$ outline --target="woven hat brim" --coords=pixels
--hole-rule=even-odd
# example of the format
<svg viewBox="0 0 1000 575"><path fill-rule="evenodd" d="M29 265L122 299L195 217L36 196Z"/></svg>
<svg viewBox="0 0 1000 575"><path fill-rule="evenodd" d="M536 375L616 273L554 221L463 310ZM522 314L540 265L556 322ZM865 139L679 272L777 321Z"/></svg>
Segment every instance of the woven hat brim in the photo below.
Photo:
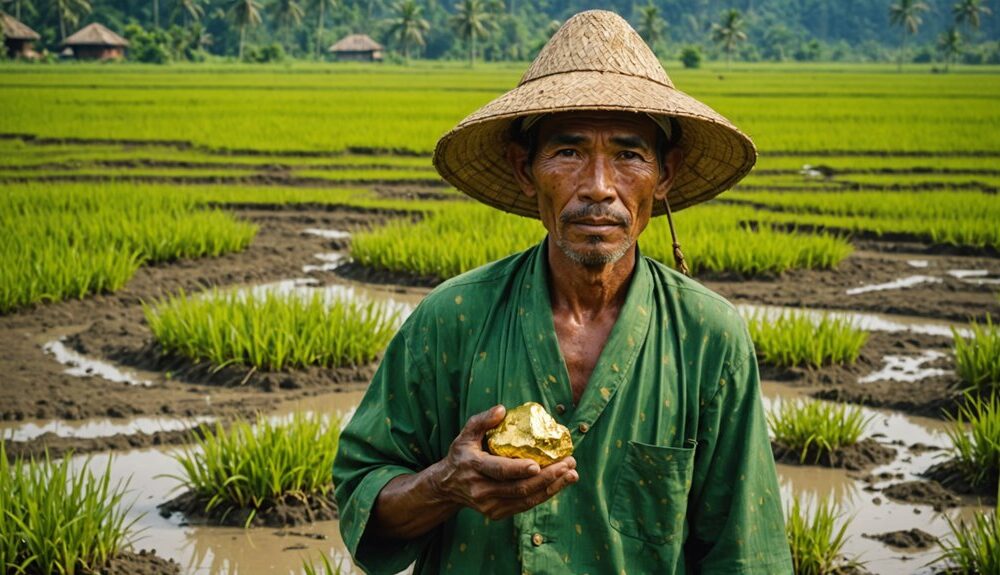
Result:
<svg viewBox="0 0 1000 575"><path fill-rule="evenodd" d="M511 122L520 116L580 110L613 110L674 116L680 124L682 135L679 145L684 153L684 161L676 176L668 197L672 211L677 211L708 200L733 186L749 172L756 162L757 152L751 140L725 118L706 105L676 89L645 78L598 71L575 71L551 75L528 82L495 99L467 117L439 140L434 153L434 164L440 175L453 186L479 201L505 211L533 218L539 218L535 199L524 196L515 180L506 157ZM666 212L661 202L656 202L653 216Z"/></svg>

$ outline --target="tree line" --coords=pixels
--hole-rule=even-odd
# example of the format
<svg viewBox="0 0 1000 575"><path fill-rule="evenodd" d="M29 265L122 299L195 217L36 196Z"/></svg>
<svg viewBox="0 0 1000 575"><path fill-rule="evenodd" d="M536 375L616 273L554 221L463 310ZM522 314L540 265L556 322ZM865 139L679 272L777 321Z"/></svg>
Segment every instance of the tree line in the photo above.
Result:
<svg viewBox="0 0 1000 575"><path fill-rule="evenodd" d="M411 58L519 61L531 59L564 19L595 4L579 0L233 0L0 0L0 8L42 34L41 47L57 49L60 41L81 26L96 20L130 39L130 57L143 61L198 60L230 56L242 60L268 60L288 57L321 59L332 42L350 33L366 33L389 48L390 58L405 62ZM905 62L941 60L946 67L955 61L1000 63L1000 26L986 0L696 0L609 0L601 6L625 16L661 58L680 58L686 65L697 66L703 57L731 60L809 60L898 61L900 68Z"/></svg>

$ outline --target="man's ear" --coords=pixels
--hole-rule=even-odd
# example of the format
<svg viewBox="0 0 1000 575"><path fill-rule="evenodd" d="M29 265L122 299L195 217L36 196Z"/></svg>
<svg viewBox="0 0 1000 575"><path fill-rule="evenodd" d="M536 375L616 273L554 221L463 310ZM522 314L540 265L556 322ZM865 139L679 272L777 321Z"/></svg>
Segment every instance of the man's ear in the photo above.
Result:
<svg viewBox="0 0 1000 575"><path fill-rule="evenodd" d="M508 161L510 165L515 179L523 194L530 198L536 196L536 190L533 181L529 153L527 149L521 144L512 140L507 146L506 155Z"/></svg>
<svg viewBox="0 0 1000 575"><path fill-rule="evenodd" d="M662 170L654 194L655 199L661 201L665 199L674 182L678 171L683 162L684 156L683 151L679 148L675 147L665 153L662 164Z"/></svg>

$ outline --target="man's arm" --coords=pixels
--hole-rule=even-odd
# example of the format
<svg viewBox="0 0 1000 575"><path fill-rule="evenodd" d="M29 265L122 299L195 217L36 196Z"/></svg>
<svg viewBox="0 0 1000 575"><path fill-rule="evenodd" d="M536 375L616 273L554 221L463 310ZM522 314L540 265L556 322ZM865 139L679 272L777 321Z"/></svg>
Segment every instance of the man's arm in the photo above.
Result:
<svg viewBox="0 0 1000 575"><path fill-rule="evenodd" d="M575 459L568 457L543 469L534 461L493 456L481 449L484 432L500 423L505 413L504 406L496 406L490 410L473 416L452 444L447 457L415 474L398 476L389 482L379 494L367 534L374 537L398 539L411 539L421 536L448 519L462 507L469 507L494 520L503 519L541 504L578 479Z"/></svg>
<svg viewBox="0 0 1000 575"><path fill-rule="evenodd" d="M690 535L685 550L688 567L699 573L730 573L772 575L793 573L784 524L779 487L761 402L759 372L754 352L751 346L749 352L724 371L716 392L702 409L699 425L698 442L688 512Z"/></svg>

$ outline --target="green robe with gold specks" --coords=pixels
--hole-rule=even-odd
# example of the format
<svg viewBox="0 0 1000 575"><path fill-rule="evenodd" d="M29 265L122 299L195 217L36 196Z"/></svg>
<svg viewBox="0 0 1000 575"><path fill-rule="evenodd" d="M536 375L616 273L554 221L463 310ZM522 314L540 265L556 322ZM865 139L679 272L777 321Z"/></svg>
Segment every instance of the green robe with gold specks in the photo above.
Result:
<svg viewBox="0 0 1000 575"><path fill-rule="evenodd" d="M775 575L792 572L775 468L760 400L758 366L745 324L731 304L698 283L653 260L639 256L622 309L578 405L573 404L569 378L554 329L548 285L547 243L448 280L424 299L393 339L356 413L343 432L333 471L344 541L359 566L371 573L397 573L416 560L415 573L550 573L631 574L710 573ZM450 445L470 417L499 403L509 407L535 400L571 430L580 481L543 504L506 520L492 521L468 507L422 537L408 541L379 540L364 531L380 490L395 476L417 472L446 456Z"/></svg>

